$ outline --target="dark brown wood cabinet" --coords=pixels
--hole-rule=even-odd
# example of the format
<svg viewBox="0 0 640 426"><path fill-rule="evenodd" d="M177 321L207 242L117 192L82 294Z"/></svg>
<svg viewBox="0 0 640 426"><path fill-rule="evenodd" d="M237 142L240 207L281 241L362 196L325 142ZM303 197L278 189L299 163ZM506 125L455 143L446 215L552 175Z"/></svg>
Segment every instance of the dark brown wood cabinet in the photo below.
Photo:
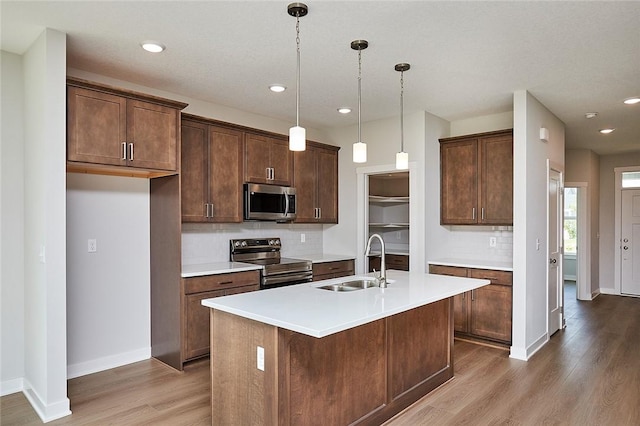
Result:
<svg viewBox="0 0 640 426"><path fill-rule="evenodd" d="M213 124L193 116L183 117L181 128L182 137L181 158L181 206L183 222L222 222L227 223L242 222L242 150L243 132L235 129Z"/></svg>
<svg viewBox="0 0 640 426"><path fill-rule="evenodd" d="M201 301L205 299L259 290L260 271L247 271L243 272L188 278L182 278L183 293L184 293L182 321L183 325L182 344L183 362L208 355L210 348L210 338L209 309L201 305Z"/></svg>
<svg viewBox="0 0 640 426"><path fill-rule="evenodd" d="M288 147L288 142L284 137L280 138L265 135L246 132L244 144L244 172L245 182L271 184L277 185L290 186L292 182L293 170L293 156Z"/></svg>
<svg viewBox="0 0 640 426"><path fill-rule="evenodd" d="M111 87L76 79L67 79L67 160L70 171L82 171L82 164L105 166L102 168L111 168L111 174L118 174L115 167L162 171L166 173L177 172L179 137L180 112L187 104L133 92L116 89Z"/></svg>
<svg viewBox="0 0 640 426"><path fill-rule="evenodd" d="M385 265L387 269L392 269L396 270L409 271L409 255L387 254L385 257ZM369 256L369 272L373 272L373 270L380 271L381 265L381 256Z"/></svg>
<svg viewBox="0 0 640 426"><path fill-rule="evenodd" d="M342 261L337 261L318 263L313 263L313 281L317 281L353 275L355 274L354 260L344 260Z"/></svg>
<svg viewBox="0 0 640 426"><path fill-rule="evenodd" d="M441 195L441 225L513 225L513 131L508 130L440 139Z"/></svg>
<svg viewBox="0 0 640 426"><path fill-rule="evenodd" d="M435 265L431 264L428 271L433 274L486 279L491 281L490 285L454 297L454 329L459 336L465 336L510 344L512 336L512 273L508 271L502 271L470 268Z"/></svg>
<svg viewBox="0 0 640 426"><path fill-rule="evenodd" d="M306 151L294 152L293 185L297 190L296 223L338 223L338 147L313 145L308 142Z"/></svg>

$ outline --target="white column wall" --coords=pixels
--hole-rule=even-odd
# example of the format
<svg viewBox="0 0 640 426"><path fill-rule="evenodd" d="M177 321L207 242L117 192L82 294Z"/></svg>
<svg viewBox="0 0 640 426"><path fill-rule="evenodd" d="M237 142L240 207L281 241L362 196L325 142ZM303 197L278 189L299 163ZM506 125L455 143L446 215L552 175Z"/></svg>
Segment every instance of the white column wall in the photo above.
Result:
<svg viewBox="0 0 640 426"><path fill-rule="evenodd" d="M0 340L0 396L21 391L23 387L24 369L24 212L24 170L23 97L22 56L1 51L1 83L0 90L2 94L1 116L0 175L0 233L1 237L0 254Z"/></svg>
<svg viewBox="0 0 640 426"><path fill-rule="evenodd" d="M24 80L25 124L24 128L25 182L25 224L24 256L25 304L25 394L44 422L70 414L66 383L66 261L65 199L66 159L66 35L54 30L46 29L24 55Z"/></svg>

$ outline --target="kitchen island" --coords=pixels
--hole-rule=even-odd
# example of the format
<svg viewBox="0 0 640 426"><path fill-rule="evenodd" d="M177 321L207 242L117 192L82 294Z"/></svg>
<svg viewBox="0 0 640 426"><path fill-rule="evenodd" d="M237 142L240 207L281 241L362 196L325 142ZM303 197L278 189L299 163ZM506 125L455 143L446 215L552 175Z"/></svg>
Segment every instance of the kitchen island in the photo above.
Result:
<svg viewBox="0 0 640 426"><path fill-rule="evenodd" d="M205 300L201 304L211 308L211 355L212 423L216 424L311 425L380 424L453 377L453 296L489 284L488 280L388 271L389 286L384 289L375 287L346 292L337 292L316 288L347 280L342 278Z"/></svg>

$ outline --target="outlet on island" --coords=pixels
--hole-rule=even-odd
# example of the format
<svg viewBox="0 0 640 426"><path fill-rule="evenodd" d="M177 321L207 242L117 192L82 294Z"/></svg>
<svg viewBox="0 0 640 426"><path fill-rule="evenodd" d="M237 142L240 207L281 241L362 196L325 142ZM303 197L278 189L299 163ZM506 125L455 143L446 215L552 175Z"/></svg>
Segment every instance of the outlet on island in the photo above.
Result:
<svg viewBox="0 0 640 426"><path fill-rule="evenodd" d="M489 240L489 246L492 247L496 247L497 245L497 238L495 237L490 237Z"/></svg>
<svg viewBox="0 0 640 426"><path fill-rule="evenodd" d="M306 236L303 232L301 235L300 233L300 242L303 243L306 241Z"/></svg>

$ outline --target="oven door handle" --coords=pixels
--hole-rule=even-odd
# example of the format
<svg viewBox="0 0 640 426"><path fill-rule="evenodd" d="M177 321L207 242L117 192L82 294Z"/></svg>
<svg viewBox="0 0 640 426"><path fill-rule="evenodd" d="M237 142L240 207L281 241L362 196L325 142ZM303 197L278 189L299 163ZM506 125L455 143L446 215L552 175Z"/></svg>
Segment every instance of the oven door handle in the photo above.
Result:
<svg viewBox="0 0 640 426"><path fill-rule="evenodd" d="M289 207L290 209L289 202L289 195L286 193L284 193L285 203L285 207L284 216L287 217L289 213Z"/></svg>
<svg viewBox="0 0 640 426"><path fill-rule="evenodd" d="M311 271L304 272L292 274L281 274L269 276L265 276L263 280L263 284L266 285L278 284L288 282L311 282L313 277Z"/></svg>

